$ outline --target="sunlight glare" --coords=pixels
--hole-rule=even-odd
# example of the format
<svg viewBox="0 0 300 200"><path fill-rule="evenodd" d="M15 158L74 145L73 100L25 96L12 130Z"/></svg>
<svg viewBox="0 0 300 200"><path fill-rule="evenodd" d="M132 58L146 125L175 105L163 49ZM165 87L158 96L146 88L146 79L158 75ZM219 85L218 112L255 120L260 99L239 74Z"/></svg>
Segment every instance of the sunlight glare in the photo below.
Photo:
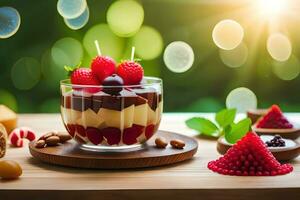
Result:
<svg viewBox="0 0 300 200"><path fill-rule="evenodd" d="M259 0L258 2L260 10L260 11L263 15L272 16L277 15L284 11L286 8L287 7L286 0Z"/></svg>

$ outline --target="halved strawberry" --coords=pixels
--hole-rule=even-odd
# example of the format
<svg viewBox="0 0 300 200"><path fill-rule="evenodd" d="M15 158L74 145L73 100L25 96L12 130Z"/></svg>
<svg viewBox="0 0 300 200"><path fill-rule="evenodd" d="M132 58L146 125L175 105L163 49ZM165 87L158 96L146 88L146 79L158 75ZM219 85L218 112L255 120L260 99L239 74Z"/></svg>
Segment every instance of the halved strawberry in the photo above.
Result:
<svg viewBox="0 0 300 200"><path fill-rule="evenodd" d="M121 139L121 133L120 129L116 128L108 127L107 128L101 129L101 132L109 145L112 145L119 144L119 143Z"/></svg>
<svg viewBox="0 0 300 200"><path fill-rule="evenodd" d="M96 128L88 127L86 130L86 134L88 138L90 141L91 142L96 145L100 144L102 142L103 138L103 136L100 130Z"/></svg>
<svg viewBox="0 0 300 200"><path fill-rule="evenodd" d="M137 139L143 132L144 130L144 126L137 125L133 124L132 127L124 129L123 134L123 143L129 145L130 145L134 144L138 142Z"/></svg>

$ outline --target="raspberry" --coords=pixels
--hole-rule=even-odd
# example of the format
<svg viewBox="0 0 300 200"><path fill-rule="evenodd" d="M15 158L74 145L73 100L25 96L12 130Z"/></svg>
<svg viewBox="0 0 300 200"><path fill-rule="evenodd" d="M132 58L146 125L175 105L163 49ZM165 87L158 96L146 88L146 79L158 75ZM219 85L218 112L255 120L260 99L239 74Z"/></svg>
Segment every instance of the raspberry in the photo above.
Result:
<svg viewBox="0 0 300 200"><path fill-rule="evenodd" d="M110 76L115 73L116 69L116 65L115 61L111 58L106 56L98 56L94 58L91 64L91 69L93 72L97 77L101 84L103 81L103 80L109 76Z"/></svg>
<svg viewBox="0 0 300 200"><path fill-rule="evenodd" d="M120 64L119 65L117 69L117 73L123 80L125 85L139 85L143 77L144 73L142 66L138 63L133 61L125 61Z"/></svg>
<svg viewBox="0 0 300 200"><path fill-rule="evenodd" d="M268 111L266 115L265 115L260 119L258 121L256 127L259 128L264 128L281 129L286 129L293 128L293 126L287 119L283 114L278 105L273 105Z"/></svg>
<svg viewBox="0 0 300 200"><path fill-rule="evenodd" d="M239 141L229 149L225 155L214 161L209 162L207 166L211 170L218 173L226 175L247 176L270 176L281 175L289 173L294 169L290 164L286 164L282 165L276 160L269 150L268 150L259 136L252 132L249 132Z"/></svg>

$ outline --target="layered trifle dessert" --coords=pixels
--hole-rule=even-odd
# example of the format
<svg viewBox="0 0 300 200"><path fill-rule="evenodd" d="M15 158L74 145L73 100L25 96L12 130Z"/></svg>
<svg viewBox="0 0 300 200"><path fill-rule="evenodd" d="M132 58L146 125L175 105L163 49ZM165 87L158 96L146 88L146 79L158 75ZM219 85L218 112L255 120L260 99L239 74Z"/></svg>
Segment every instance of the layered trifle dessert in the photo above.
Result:
<svg viewBox="0 0 300 200"><path fill-rule="evenodd" d="M136 146L144 143L153 136L158 129L160 123L163 106L162 93L162 83L161 79L143 76L143 69L140 64L134 61L124 61L116 67L115 63L110 57L98 56L93 61L90 68L84 68L68 69L70 72L70 79L61 82L61 110L63 121L70 135L78 142L86 146L110 148Z"/></svg>

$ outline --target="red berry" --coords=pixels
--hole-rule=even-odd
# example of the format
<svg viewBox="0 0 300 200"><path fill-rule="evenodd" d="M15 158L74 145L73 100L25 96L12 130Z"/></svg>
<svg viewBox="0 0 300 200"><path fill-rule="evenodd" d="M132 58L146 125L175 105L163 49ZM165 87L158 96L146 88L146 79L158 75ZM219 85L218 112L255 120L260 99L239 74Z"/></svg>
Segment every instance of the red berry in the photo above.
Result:
<svg viewBox="0 0 300 200"><path fill-rule="evenodd" d="M117 74L124 80L124 84L127 85L139 85L143 77L144 73L142 66L138 63L133 61L125 61L120 64L119 65L117 69Z"/></svg>
<svg viewBox="0 0 300 200"><path fill-rule="evenodd" d="M114 60L112 58L105 56L98 56L94 58L91 64L91 69L93 72L97 77L101 84L106 77L110 76L115 73L116 68L116 64Z"/></svg>
<svg viewBox="0 0 300 200"><path fill-rule="evenodd" d="M283 114L279 107L280 106L274 105L268 110L267 114L262 117L257 123L256 127L259 128L267 128L280 129L284 129L293 128L293 126L287 119Z"/></svg>
<svg viewBox="0 0 300 200"><path fill-rule="evenodd" d="M106 127L108 128L101 129L101 132L109 145L116 145L120 143L121 137L121 131L120 129L111 127Z"/></svg>
<svg viewBox="0 0 300 200"><path fill-rule="evenodd" d="M99 86L100 84L99 80L97 78L93 72L92 73L91 69L85 68L77 68L76 70L70 71L71 75L70 79L72 84L81 85L86 85ZM99 91L100 89L101 88L86 87L88 88L84 88L84 90L91 93L95 93ZM81 88L72 87L76 90L80 90Z"/></svg>
<svg viewBox="0 0 300 200"><path fill-rule="evenodd" d="M100 144L102 142L103 138L103 136L100 130L96 128L90 127L89 126L86 130L86 135L90 141L91 142L96 145Z"/></svg>
<svg viewBox="0 0 300 200"><path fill-rule="evenodd" d="M265 146L262 140L254 132L250 132L239 141L231 148L227 152L224 156L215 161L209 161L208 168L215 172L222 174L228 175L247 176L258 176L281 175L289 173L293 170L292 166L288 164L281 165L274 157Z"/></svg>
<svg viewBox="0 0 300 200"><path fill-rule="evenodd" d="M143 132L144 131L144 127L142 126L133 124L132 127L124 129L123 136L123 143L127 145L131 145L136 143L138 142L137 139Z"/></svg>

